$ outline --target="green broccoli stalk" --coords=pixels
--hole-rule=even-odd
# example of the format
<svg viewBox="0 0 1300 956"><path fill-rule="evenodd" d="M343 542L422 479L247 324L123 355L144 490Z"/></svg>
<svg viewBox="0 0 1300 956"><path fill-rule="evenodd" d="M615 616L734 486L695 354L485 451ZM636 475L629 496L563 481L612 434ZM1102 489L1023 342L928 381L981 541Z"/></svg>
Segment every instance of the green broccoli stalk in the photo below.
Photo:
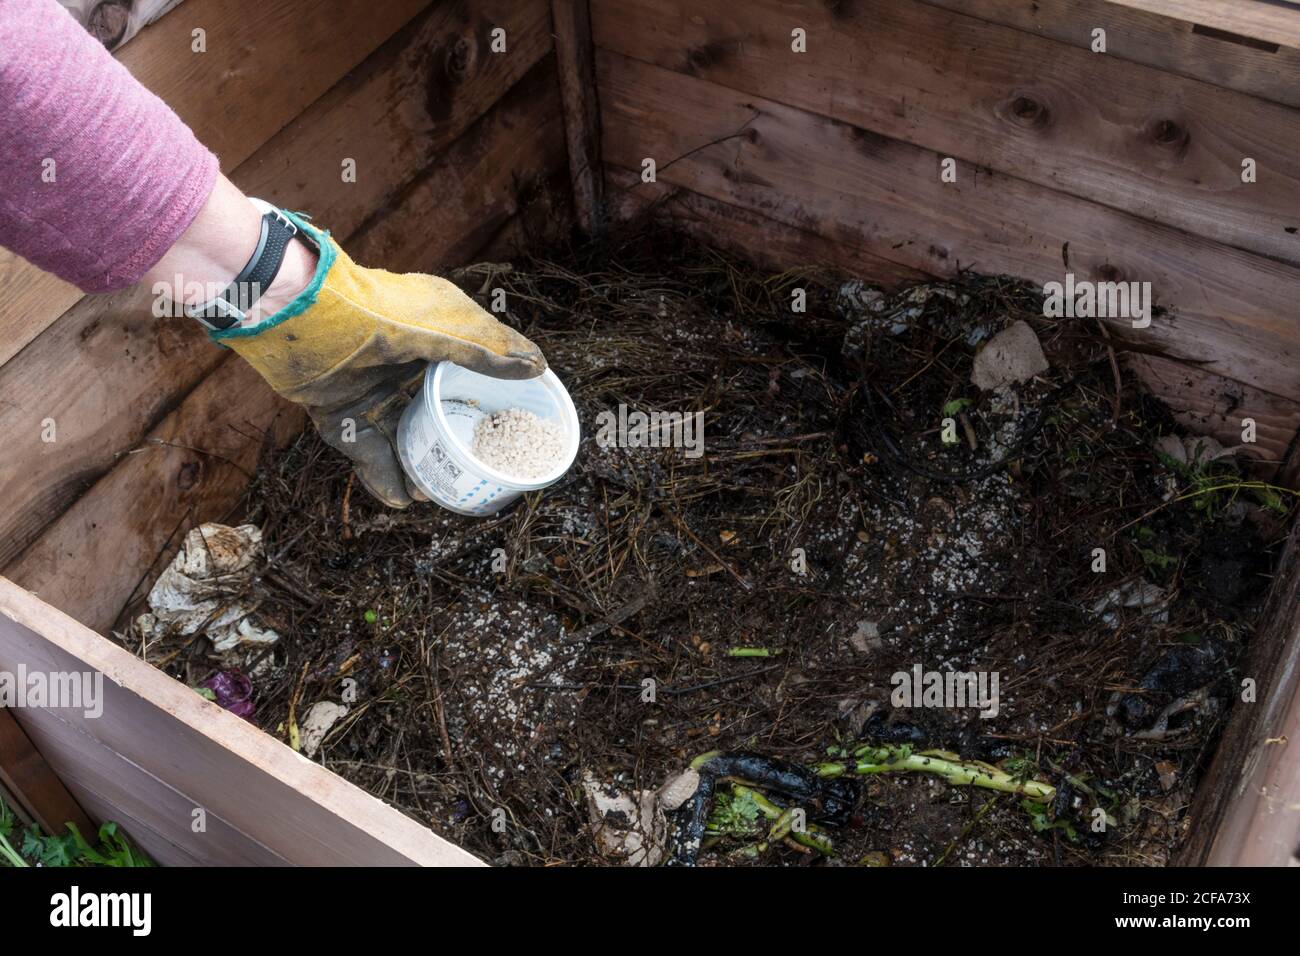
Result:
<svg viewBox="0 0 1300 956"><path fill-rule="evenodd" d="M853 751L854 762L829 762L818 765L815 770L822 777L831 778L850 773L862 775L879 773L912 771L937 774L953 785L968 785L1026 796L1046 804L1054 799L1056 791L1051 785L1033 780L1019 779L989 764L965 760L950 752L938 750L914 752L909 745L892 745L876 746L866 745Z"/></svg>
<svg viewBox="0 0 1300 956"><path fill-rule="evenodd" d="M829 839L822 835L819 828L810 824L805 832L792 831L793 808L783 809L770 801L761 792L740 784L733 784L733 791L737 797L751 800L767 820L773 821L768 837L769 842L777 842L788 836L801 845L827 855L833 855L833 848Z"/></svg>
<svg viewBox="0 0 1300 956"><path fill-rule="evenodd" d="M2 799L0 799L0 862L13 867L26 867L30 865L14 848L7 839L14 831L15 818L12 812Z"/></svg>

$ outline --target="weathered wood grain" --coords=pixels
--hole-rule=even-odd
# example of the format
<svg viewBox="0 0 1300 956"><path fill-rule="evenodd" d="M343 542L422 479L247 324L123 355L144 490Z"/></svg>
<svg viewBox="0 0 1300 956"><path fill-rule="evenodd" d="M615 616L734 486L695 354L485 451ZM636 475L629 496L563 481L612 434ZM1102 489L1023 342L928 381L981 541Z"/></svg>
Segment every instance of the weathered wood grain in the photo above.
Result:
<svg viewBox="0 0 1300 956"><path fill-rule="evenodd" d="M778 272L800 267L826 267L888 288L928 278L924 272L872 254L857 244L836 242L816 232L790 226L740 206L731 205L685 189L661 183L643 183L637 172L606 164L606 191L612 221L625 223L646 215L668 224L702 242L744 255L760 265Z"/></svg>
<svg viewBox="0 0 1300 956"><path fill-rule="evenodd" d="M867 0L839 6L815 5L793 9L781 0L758 0L740 5L724 0L597 0L593 7L594 36L602 48L911 143L975 166L987 167L1134 215L1254 252L1300 262L1300 111L1113 57L1108 57L912 0ZM808 53L791 52L791 29L807 30ZM1243 158L1256 161L1257 182L1242 182Z"/></svg>
<svg viewBox="0 0 1300 956"><path fill-rule="evenodd" d="M588 236L601 231L603 216L603 179L600 173L599 116L589 4L588 0L552 0L552 14L564 123L566 132L574 205L579 226Z"/></svg>
<svg viewBox="0 0 1300 956"><path fill-rule="evenodd" d="M70 794L62 781L17 722L11 710L0 706L0 784L41 827L47 834L66 835L68 823L74 824L80 833L89 838L97 829Z"/></svg>
<svg viewBox="0 0 1300 956"><path fill-rule="evenodd" d="M433 162L551 51L548 0L477 0L473 4L436 2L245 162L233 178L246 192L292 208L305 210L337 236L347 238L369 221L380 221L401 198L403 189ZM506 30L507 52L494 54L489 47L492 29ZM356 181L343 181L343 161L355 161Z"/></svg>
<svg viewBox="0 0 1300 956"><path fill-rule="evenodd" d="M1224 2L1220 0L1108 0L1117 5L1184 21L1213 27L1240 35L1274 43L1293 48L1300 48L1300 11L1293 6L1274 3L1269 0L1249 0L1245 2Z"/></svg>
<svg viewBox="0 0 1300 956"><path fill-rule="evenodd" d="M175 547L188 527L222 517L242 491L266 445L282 443L303 427L302 411L280 400L250 366L231 354L143 441L46 530L5 572L10 579L96 630L110 627L145 573L167 547Z"/></svg>
<svg viewBox="0 0 1300 956"><path fill-rule="evenodd" d="M567 165L564 128L557 120L560 104L554 56L548 56L442 154L406 185L381 216L372 217L349 242L350 255L363 264L399 272L445 268L466 261L524 207L554 171Z"/></svg>
<svg viewBox="0 0 1300 956"><path fill-rule="evenodd" d="M1205 370L1293 400L1300 396L1300 349L1293 309L1300 292L1300 270L1018 179L982 169L962 168L955 183L940 182L940 155L843 123L604 50L598 52L605 160L639 170L643 157L657 157L659 179L845 243L854 243L879 256L934 275L952 275L960 268L1011 275L1039 283L1062 279L1067 270L1092 281L1150 281L1156 304L1174 310L1138 332L1126 320L1113 323L1118 334L1180 359L1205 363Z"/></svg>
<svg viewBox="0 0 1300 956"><path fill-rule="evenodd" d="M1186 21L1105 0L962 0L924 0L929 4L1021 29L1091 51L1094 28L1106 30L1106 54L1255 95L1290 106L1300 106L1300 50L1204 28L1200 30Z"/></svg>

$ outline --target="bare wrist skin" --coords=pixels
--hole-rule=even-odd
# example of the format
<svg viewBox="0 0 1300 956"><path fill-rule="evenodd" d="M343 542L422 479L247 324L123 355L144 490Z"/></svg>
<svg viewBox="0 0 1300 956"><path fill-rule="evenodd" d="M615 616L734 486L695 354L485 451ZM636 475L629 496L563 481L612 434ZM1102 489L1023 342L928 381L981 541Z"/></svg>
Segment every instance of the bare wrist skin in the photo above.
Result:
<svg viewBox="0 0 1300 956"><path fill-rule="evenodd" d="M238 275L255 251L260 236L261 215L238 188L222 174L217 180L207 201L191 224L157 264L145 274L143 282L150 287L165 287L172 292L169 300L187 305L199 305L213 297L213 290L222 290ZM275 279L249 311L243 325L254 325L283 308L308 285L315 271L317 256L303 241L292 241L287 248L282 265Z"/></svg>

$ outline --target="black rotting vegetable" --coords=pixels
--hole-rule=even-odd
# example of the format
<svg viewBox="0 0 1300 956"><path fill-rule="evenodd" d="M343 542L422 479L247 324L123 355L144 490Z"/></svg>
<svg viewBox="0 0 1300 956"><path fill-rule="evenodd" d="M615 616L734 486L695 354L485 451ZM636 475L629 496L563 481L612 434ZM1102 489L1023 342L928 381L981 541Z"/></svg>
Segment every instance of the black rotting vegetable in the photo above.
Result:
<svg viewBox="0 0 1300 956"><path fill-rule="evenodd" d="M836 826L846 823L859 798L858 788L853 781L823 779L807 768L755 754L742 752L730 754L714 752L697 757L691 768L718 779L738 782L776 793L803 806L810 819Z"/></svg>
<svg viewBox="0 0 1300 956"><path fill-rule="evenodd" d="M860 788L856 780L826 780L805 767L751 753L741 752L728 754L713 751L696 758L690 767L700 775L700 783L695 793L678 811L678 828L672 861L677 865L693 865L705 841L720 782L730 783L743 800L756 801L774 820L772 831L823 853L829 852L830 842L813 834L791 832L784 813L776 816L776 810L803 809L809 820L839 827L847 823L860 798ZM765 791L783 798L791 807L779 807L754 791Z"/></svg>
<svg viewBox="0 0 1300 956"><path fill-rule="evenodd" d="M1117 704L1117 714L1127 728L1136 729L1147 727L1161 708L1173 700L1211 683L1224 673L1225 658L1223 648L1214 640L1207 640L1199 644L1185 643L1172 646L1159 657L1138 683L1136 691L1122 695Z"/></svg>

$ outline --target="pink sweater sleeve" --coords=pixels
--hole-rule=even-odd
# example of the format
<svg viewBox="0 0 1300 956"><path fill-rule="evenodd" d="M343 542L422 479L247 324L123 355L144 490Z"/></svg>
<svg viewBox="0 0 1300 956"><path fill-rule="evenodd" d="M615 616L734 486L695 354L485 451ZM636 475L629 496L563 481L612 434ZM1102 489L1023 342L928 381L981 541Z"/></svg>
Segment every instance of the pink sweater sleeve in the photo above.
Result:
<svg viewBox="0 0 1300 956"><path fill-rule="evenodd" d="M199 212L212 188L218 171L217 159L167 105L146 89L54 0L0 0L0 215L0 245L89 292L105 292L133 284L163 256Z"/></svg>

